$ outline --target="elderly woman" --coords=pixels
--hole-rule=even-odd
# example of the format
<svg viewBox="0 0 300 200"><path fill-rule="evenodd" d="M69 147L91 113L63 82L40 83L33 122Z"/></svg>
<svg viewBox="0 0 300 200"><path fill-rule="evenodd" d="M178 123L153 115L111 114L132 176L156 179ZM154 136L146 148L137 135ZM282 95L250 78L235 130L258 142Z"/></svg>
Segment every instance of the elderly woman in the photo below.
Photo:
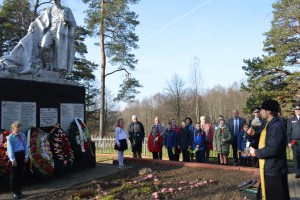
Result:
<svg viewBox="0 0 300 200"><path fill-rule="evenodd" d="M216 150L218 154L218 156L220 160L220 164L223 165L227 165L228 163L228 158L230 147L231 138L231 134L225 124L225 122L223 119L219 121L219 125L216 130L215 128L213 144L214 150Z"/></svg>
<svg viewBox="0 0 300 200"><path fill-rule="evenodd" d="M210 152L213 148L213 136L214 138L213 132L213 128L211 124L207 122L206 116L201 116L200 119L200 124L203 131L204 129L204 131L206 135L206 140L205 157L205 162L208 163L209 161L209 156Z"/></svg>

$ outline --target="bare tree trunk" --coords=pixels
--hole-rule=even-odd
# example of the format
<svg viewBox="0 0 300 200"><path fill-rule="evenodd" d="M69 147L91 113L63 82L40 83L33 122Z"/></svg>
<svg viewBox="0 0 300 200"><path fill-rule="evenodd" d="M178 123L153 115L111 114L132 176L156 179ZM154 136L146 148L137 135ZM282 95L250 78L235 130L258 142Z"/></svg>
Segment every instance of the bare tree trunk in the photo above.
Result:
<svg viewBox="0 0 300 200"><path fill-rule="evenodd" d="M196 122L200 122L200 100L198 94L195 95L197 95L196 98L196 103L195 107L196 111L195 112L196 118Z"/></svg>
<svg viewBox="0 0 300 200"><path fill-rule="evenodd" d="M105 110L104 112L105 106L105 76L106 58L104 44L104 0L101 0L101 5L100 30L100 37L101 55L102 60L101 67L101 75L100 100L100 117L99 132L99 136L101 139L104 135L104 116Z"/></svg>

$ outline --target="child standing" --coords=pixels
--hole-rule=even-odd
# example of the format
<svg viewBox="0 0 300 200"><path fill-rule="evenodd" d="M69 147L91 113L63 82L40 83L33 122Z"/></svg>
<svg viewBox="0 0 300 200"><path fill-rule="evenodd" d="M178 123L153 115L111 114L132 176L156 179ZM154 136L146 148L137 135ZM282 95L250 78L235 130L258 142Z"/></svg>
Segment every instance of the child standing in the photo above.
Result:
<svg viewBox="0 0 300 200"><path fill-rule="evenodd" d="M252 158L249 154L249 150L250 146L254 146L255 145L255 141L253 137L246 132L250 129L249 124L245 123L243 126L243 128L240 132L238 136L238 150L241 151L240 158L240 165L243 166L252 166Z"/></svg>
<svg viewBox="0 0 300 200"><path fill-rule="evenodd" d="M153 159L159 159L158 154L161 150L162 149L162 145L163 139L160 133L155 126L153 126L150 135L149 133L148 142L148 149L151 153L152 151Z"/></svg>
<svg viewBox="0 0 300 200"><path fill-rule="evenodd" d="M219 122L218 128L217 126L214 133L214 137L213 144L214 150L216 150L218 154L218 156L220 160L220 164L223 165L223 164L226 165L228 164L228 158L230 147L231 135L228 128L226 127L224 119L220 119Z"/></svg>
<svg viewBox="0 0 300 200"><path fill-rule="evenodd" d="M179 136L180 132L180 128L176 125L176 120L174 119L171 120L172 125L172 129L175 131L176 135L176 145L174 157L174 161L179 161L181 150L179 149L177 143L178 145L178 140L177 140Z"/></svg>
<svg viewBox="0 0 300 200"><path fill-rule="evenodd" d="M168 125L164 135L164 144L167 149L168 153L169 160L174 161L175 161L175 149L177 145L176 144L176 133L173 129L172 127L172 123L170 122L168 122Z"/></svg>
<svg viewBox="0 0 300 200"><path fill-rule="evenodd" d="M196 160L198 163L202 163L204 162L205 154L206 139L206 135L202 128L199 122L198 121L195 125L195 128L193 136L193 141L192 145L193 153L194 151L196 156Z"/></svg>
<svg viewBox="0 0 300 200"><path fill-rule="evenodd" d="M179 133L177 141L178 141L178 148L182 151L183 161L184 162L190 162L190 155L188 149L191 148L191 134L188 126L186 126L186 122L187 121L183 120L181 126L180 133Z"/></svg>
<svg viewBox="0 0 300 200"><path fill-rule="evenodd" d="M119 168L121 169L125 167L124 162L124 151L127 150L128 147L127 142L127 135L125 130L124 129L124 119L122 118L121 117L118 121L117 128L116 126L115 133L115 138L116 144L115 149L118 150L118 160Z"/></svg>
<svg viewBox="0 0 300 200"><path fill-rule="evenodd" d="M21 185L22 171L24 166L25 165L23 164L28 162L28 150L26 146L27 142L26 141L26 137L24 133L21 133L22 127L21 123L17 121L15 121L15 122L11 124L11 133L8 137L7 142L7 146L8 156L11 163L10 188L11 186L12 193L12 197L15 199L23 198L24 196L21 190Z"/></svg>

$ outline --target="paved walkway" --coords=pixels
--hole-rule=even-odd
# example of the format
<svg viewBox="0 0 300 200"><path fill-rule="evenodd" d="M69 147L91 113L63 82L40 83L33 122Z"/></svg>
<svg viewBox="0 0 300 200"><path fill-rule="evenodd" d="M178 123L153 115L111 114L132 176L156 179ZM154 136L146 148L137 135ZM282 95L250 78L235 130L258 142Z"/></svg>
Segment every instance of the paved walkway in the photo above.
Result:
<svg viewBox="0 0 300 200"><path fill-rule="evenodd" d="M42 194L51 192L70 187L77 184L81 182L89 181L94 179L99 178L116 173L117 172L121 170L117 168L117 164L112 166L112 161L104 163L97 163L97 164L95 168L91 168L84 171L72 174L69 176L62 177L48 181L39 182L38 184L30 185L25 185L22 190L23 190L24 195L27 197L22 199L30 199L35 196ZM12 199L11 194L12 193L3 193L5 194L0 194L0 199L3 200L8 200Z"/></svg>
<svg viewBox="0 0 300 200"><path fill-rule="evenodd" d="M291 173L289 174L288 175L288 179L289 189L291 200L300 200L300 178L295 179L295 173Z"/></svg>

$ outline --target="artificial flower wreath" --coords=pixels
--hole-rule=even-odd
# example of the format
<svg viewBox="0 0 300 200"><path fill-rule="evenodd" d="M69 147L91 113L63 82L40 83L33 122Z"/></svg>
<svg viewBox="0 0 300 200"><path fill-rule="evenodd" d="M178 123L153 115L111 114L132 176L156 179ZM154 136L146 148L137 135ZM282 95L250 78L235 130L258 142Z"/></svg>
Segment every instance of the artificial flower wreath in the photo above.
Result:
<svg viewBox="0 0 300 200"><path fill-rule="evenodd" d="M67 173L71 172L71 170L74 158L74 154L72 148L71 150L71 145L68 138L66 134L61 128L59 124L56 124L51 131L49 136L50 146L52 153L55 165L55 170L59 172L60 173Z"/></svg>
<svg viewBox="0 0 300 200"><path fill-rule="evenodd" d="M37 128L33 128L28 130L27 139L27 145L29 148L30 166L30 170L34 173L38 173L35 175L49 176L53 173L54 167L54 163L52 153L50 149L50 144L47 138L47 134L45 133L41 130Z"/></svg>
<svg viewBox="0 0 300 200"><path fill-rule="evenodd" d="M0 130L0 175L5 178L9 178L10 171L9 166L9 162L7 150L7 138L9 134L9 132L5 130Z"/></svg>

